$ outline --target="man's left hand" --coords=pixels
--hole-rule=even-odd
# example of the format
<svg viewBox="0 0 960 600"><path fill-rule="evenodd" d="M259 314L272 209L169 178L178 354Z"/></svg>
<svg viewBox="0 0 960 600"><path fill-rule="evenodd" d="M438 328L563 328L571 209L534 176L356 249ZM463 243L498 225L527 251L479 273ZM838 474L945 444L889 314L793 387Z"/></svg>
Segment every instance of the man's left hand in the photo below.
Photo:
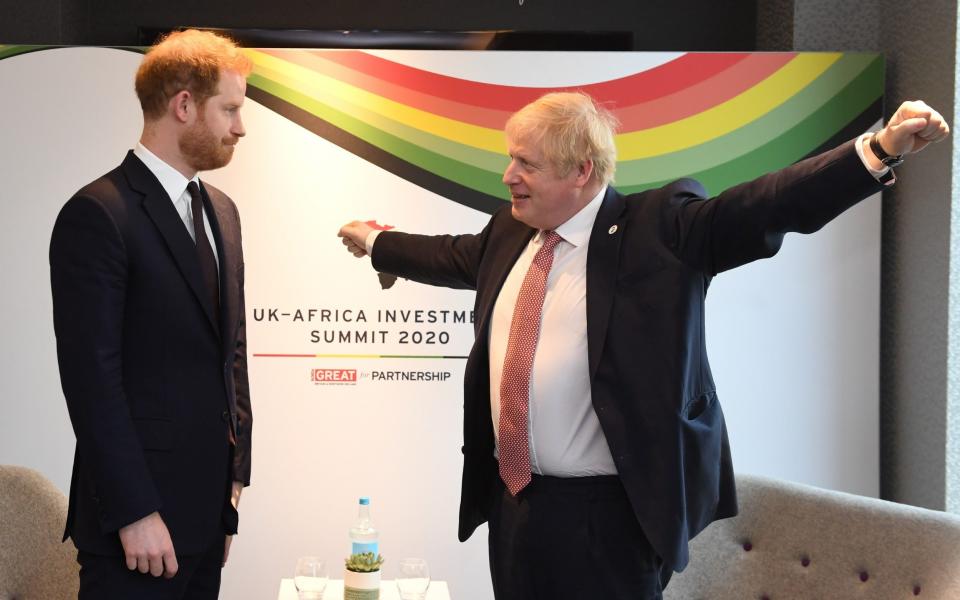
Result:
<svg viewBox="0 0 960 600"><path fill-rule="evenodd" d="M940 114L922 101L906 101L898 108L885 127L877 135L877 140L885 152L890 155L899 155L919 152L930 143L939 141L946 138L949 133L949 126Z"/></svg>
<svg viewBox="0 0 960 600"><path fill-rule="evenodd" d="M222 563L222 567L226 565L228 559L230 548L232 541L232 535L226 535L225 538L224 550Z"/></svg>
<svg viewBox="0 0 960 600"><path fill-rule="evenodd" d="M243 483L235 480L232 485L231 496L231 503L236 510L238 510L240 498L243 488ZM224 550L222 562L222 566L225 566L227 562L233 535L227 535L225 538Z"/></svg>

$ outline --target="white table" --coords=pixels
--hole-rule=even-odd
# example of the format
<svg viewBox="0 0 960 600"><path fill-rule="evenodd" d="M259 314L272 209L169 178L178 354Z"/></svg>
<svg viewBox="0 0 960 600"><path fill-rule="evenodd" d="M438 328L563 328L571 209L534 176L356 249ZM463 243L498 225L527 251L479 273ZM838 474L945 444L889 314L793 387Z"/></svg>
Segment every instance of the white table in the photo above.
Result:
<svg viewBox="0 0 960 600"><path fill-rule="evenodd" d="M446 581L431 581L425 600L450 600L449 590ZM281 580L277 600L298 600L297 592L292 578ZM341 600L343 596L343 580L335 580L331 579L324 592L323 600ZM399 595L396 585L393 580L383 580L381 584L380 600L399 600Z"/></svg>

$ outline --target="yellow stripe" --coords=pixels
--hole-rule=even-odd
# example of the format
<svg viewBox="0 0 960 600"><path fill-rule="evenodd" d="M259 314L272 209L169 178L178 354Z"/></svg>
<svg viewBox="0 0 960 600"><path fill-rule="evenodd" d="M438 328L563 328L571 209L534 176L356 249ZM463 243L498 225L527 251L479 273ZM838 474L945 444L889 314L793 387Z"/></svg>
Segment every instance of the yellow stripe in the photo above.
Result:
<svg viewBox="0 0 960 600"><path fill-rule="evenodd" d="M775 108L803 89L841 58L842 53L807 53L799 55L763 81L735 97L710 109L675 122L649 129L617 135L618 161L641 159L690 148L727 134L751 122ZM355 107L371 111L384 117L462 144L500 154L504 153L505 140L502 131L472 125L416 109L369 92L309 69L257 51L248 50L259 74L275 80L349 115L356 117Z"/></svg>
<svg viewBox="0 0 960 600"><path fill-rule="evenodd" d="M314 99L355 117L352 107L358 107L370 111L408 126L466 145L501 154L505 153L505 143L502 131L473 125L422 111L369 92L309 69L257 51L246 50L255 64L255 72L265 77L272 79Z"/></svg>
<svg viewBox="0 0 960 600"><path fill-rule="evenodd" d="M808 85L842 57L842 53L807 53L799 55L760 83L724 103L687 118L654 128L617 135L618 160L623 161L650 157L693 147L729 133L751 122L780 105Z"/></svg>

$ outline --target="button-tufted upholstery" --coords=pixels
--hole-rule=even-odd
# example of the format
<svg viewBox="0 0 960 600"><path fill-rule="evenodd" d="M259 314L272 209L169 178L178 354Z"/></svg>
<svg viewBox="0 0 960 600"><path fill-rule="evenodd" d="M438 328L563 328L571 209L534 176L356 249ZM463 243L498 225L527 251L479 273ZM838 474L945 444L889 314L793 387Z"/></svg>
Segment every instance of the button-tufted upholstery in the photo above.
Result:
<svg viewBox="0 0 960 600"><path fill-rule="evenodd" d="M960 600L960 516L755 476L737 475L740 516L714 523L691 543L691 564L683 573L675 574L665 593L665 600L886 600L914 598L933 600Z"/></svg>
<svg viewBox="0 0 960 600"><path fill-rule="evenodd" d="M78 590L78 565L76 561L76 550L70 542L61 543L67 511L67 499L54 485L38 472L24 467L0 465L0 600L57 600L76 599Z"/></svg>

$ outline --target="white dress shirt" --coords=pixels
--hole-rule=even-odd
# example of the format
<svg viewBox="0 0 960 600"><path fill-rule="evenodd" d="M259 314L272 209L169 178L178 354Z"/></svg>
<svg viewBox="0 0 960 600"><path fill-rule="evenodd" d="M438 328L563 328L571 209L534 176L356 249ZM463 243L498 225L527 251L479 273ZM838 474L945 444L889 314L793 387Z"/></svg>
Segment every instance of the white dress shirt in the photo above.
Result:
<svg viewBox="0 0 960 600"><path fill-rule="evenodd" d="M540 332L530 379L528 427L531 471L538 474L565 477L618 474L592 403L588 362L586 304L586 264L590 234L607 189L605 186L590 203L555 230L563 239L554 250L554 261L547 280ZM521 284L544 237L541 230L530 241L512 268L496 300L489 330L489 366L491 414L496 437L499 424L501 378L512 316ZM855 149L865 167L878 180L891 169L876 170L869 166L863 148L872 134L866 133L856 140ZM366 251L370 255L380 230L373 230L365 240ZM892 185L895 177L885 184Z"/></svg>
<svg viewBox="0 0 960 600"><path fill-rule="evenodd" d="M538 474L565 477L617 474L617 470L593 407L589 380L586 302L586 265L590 235L606 191L606 185L586 206L555 230L563 239L554 250L554 262L547 278L541 325L530 380L528 421L531 471ZM509 273L495 303L489 330L489 353L491 409L495 436L499 425L501 379L511 323L519 290L536 253L542 245L544 236L542 230L532 238Z"/></svg>
<svg viewBox="0 0 960 600"><path fill-rule="evenodd" d="M133 151L135 156L140 159L157 179L173 203L174 207L184 224L191 238L196 243L191 205L192 198L187 190L188 182L193 181L200 185L198 174L191 180L186 179L181 173L161 159L140 143L137 143ZM219 270L219 256L206 211L204 209L203 214L205 232L212 250Z"/></svg>

